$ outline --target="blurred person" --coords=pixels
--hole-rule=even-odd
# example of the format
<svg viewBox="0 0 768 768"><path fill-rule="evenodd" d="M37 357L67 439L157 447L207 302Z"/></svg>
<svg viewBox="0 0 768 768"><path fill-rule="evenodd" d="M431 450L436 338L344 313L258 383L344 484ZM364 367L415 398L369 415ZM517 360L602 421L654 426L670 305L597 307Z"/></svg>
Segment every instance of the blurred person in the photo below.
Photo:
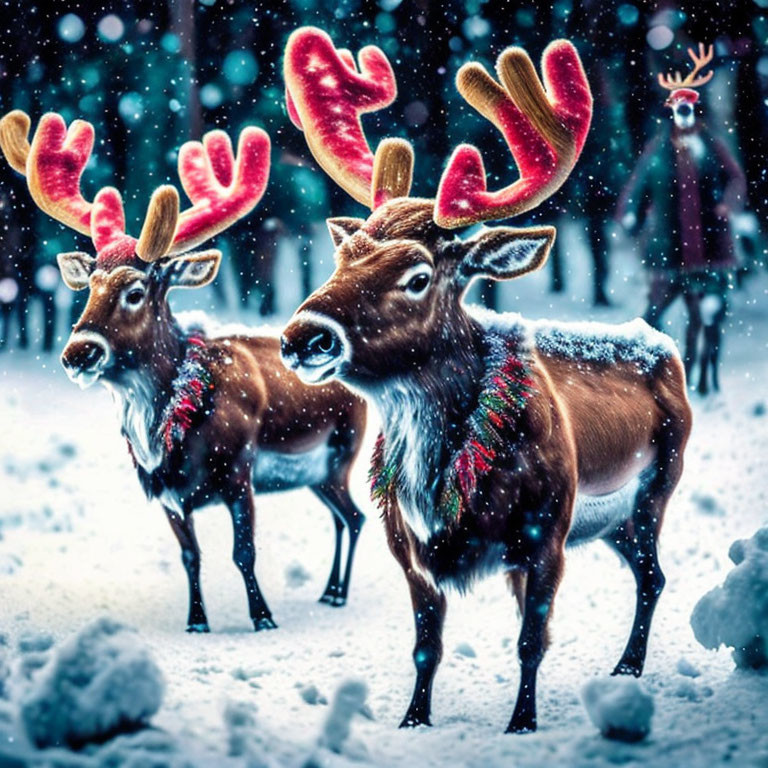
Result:
<svg viewBox="0 0 768 768"><path fill-rule="evenodd" d="M698 56L689 48L695 67L685 78L659 75L659 84L671 92L663 105L670 110L671 120L647 143L619 200L616 216L631 233L645 228L643 244L650 280L648 304L644 317L653 327L660 327L664 313L680 295L688 311L684 355L686 374L690 379L695 363L699 368L698 390L702 394L709 392L709 373L713 389L719 389L719 363L723 324L728 310L728 295L733 285L733 272L737 264L730 222L731 214L741 209L746 191L744 172L723 141L712 133L697 115L699 93L695 89L709 82L713 74L699 75L700 71L712 61L713 49L700 45Z"/></svg>

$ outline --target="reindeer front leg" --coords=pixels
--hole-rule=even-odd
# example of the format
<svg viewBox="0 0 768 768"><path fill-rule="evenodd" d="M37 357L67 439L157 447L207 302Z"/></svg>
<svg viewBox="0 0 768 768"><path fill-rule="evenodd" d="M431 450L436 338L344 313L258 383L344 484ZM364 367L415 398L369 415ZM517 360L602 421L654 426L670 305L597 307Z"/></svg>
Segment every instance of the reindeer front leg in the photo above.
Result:
<svg viewBox="0 0 768 768"><path fill-rule="evenodd" d="M182 515L167 507L163 507L173 531L180 545L182 553L182 562L188 577L189 591L189 611L187 625L187 632L206 633L210 631L204 607L200 584L200 550L196 537L191 513L186 513Z"/></svg>
<svg viewBox="0 0 768 768"><path fill-rule="evenodd" d="M416 637L413 655L416 672L416 680L413 695L406 714L399 727L430 726L431 701L434 676L443 653L442 635L446 609L446 601L445 594L435 588L425 579L408 568L406 572L413 607Z"/></svg>
<svg viewBox="0 0 768 768"><path fill-rule="evenodd" d="M256 631L277 628L276 624L258 585L255 573L255 556L254 533L255 507L249 481L237 484L237 491L229 498L225 500L233 521L234 536L233 559L243 577L247 592L250 615Z"/></svg>
<svg viewBox="0 0 768 768"><path fill-rule="evenodd" d="M517 702L506 732L523 733L535 731L537 727L536 708L536 683L538 668L547 646L547 626L552 610L553 600L562 575L564 563L563 541L551 543L535 555L527 569L522 627L518 642L518 651L521 668L521 676Z"/></svg>
<svg viewBox="0 0 768 768"><path fill-rule="evenodd" d="M390 549L403 569L409 587L413 609L416 635L413 657L416 670L416 680L413 695L407 711L400 725L400 728L431 724L430 720L432 687L435 673L443 652L442 635L446 609L446 595L435 586L427 572L420 567L411 543L411 538L402 522L399 508L391 501L392 507L386 512L385 525Z"/></svg>

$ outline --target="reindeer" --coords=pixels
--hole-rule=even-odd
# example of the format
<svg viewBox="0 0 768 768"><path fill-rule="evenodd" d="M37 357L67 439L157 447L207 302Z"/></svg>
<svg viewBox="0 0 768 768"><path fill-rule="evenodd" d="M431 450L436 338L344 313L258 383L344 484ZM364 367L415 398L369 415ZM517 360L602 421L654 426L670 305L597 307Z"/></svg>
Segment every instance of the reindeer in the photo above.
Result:
<svg viewBox="0 0 768 768"><path fill-rule="evenodd" d="M568 41L551 42L543 54L543 87L527 54L521 48L506 48L496 64L501 86L476 62L459 69L456 86L466 100L502 131L520 171L520 180L496 193L488 191L480 153L468 144L457 147L443 174L435 201L409 197L413 156L406 141L387 139L371 154L358 116L391 101L393 74L379 49L363 49L357 70L347 53L341 54L323 31L303 27L288 38L284 74L291 107L318 162L333 179L374 210L368 219L332 218L327 223L335 246L336 270L300 307L282 334L282 360L306 382L343 381L377 406L383 424L372 466L372 492L381 505L389 546L408 582L415 620L415 690L401 726L429 725L433 678L441 656L447 587L466 590L476 578L501 570L507 574L523 616L518 646L521 669L519 692L508 732L536 730L535 677L547 643L547 627L564 564L564 546L601 538L627 561L637 582L636 614L629 641L613 674L642 674L652 614L665 582L656 552L665 507L680 477L691 421L682 363L670 339L639 320L619 326L530 322L515 314L497 314L463 305L462 299L474 278L511 279L542 267L556 235L553 227L483 229L464 241L450 231L459 226L513 216L536 207L563 183L582 149L591 116L591 94L577 51Z"/></svg>
<svg viewBox="0 0 768 768"><path fill-rule="evenodd" d="M88 302L60 357L70 379L85 388L100 380L111 392L120 411L122 430L146 496L160 500L180 547L189 585L188 632L209 632L200 585L200 555L191 513L207 504L224 502L235 526L233 557L246 585L251 619L256 631L277 627L255 577L254 493L307 486L332 512L336 534L336 548L328 584L320 601L336 607L346 602L356 542L364 519L349 494L349 471L363 438L366 405L337 382L318 388L308 388L280 364L278 337L241 334L208 338L201 329L184 330L172 314L166 297L169 289L202 287L215 279L222 257L218 250L187 252L250 212L261 199L268 180L270 143L266 132L248 126L241 134L236 158L227 134L217 130L181 147L178 163L179 177L193 205L180 213L178 191L171 185L159 187L152 196L138 241L126 234L121 195L113 188L100 189L91 204L80 193L80 178L93 148L94 130L89 123L77 120L68 127L57 113L44 114L29 146L30 118L16 110L0 121L0 144L11 166L26 176L31 195L39 207L59 221L92 238L98 255L76 252L58 255L63 281L73 290L90 289ZM345 568L341 575L341 552L344 527L350 536Z"/></svg>

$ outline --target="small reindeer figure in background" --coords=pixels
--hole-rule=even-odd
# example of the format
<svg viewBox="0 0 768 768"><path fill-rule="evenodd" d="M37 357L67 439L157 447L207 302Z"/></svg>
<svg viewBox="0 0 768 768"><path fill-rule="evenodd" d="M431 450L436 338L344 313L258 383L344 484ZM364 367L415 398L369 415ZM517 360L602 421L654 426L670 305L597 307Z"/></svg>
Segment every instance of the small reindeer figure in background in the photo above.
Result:
<svg viewBox="0 0 768 768"><path fill-rule="evenodd" d="M690 379L698 363L698 392L704 396L710 388L719 389L719 363L723 324L726 316L734 269L737 265L729 216L741 209L746 193L746 183L744 173L725 142L715 135L696 114L700 88L712 79L714 72L701 73L713 61L713 47L699 44L698 51L687 49L694 66L685 76L658 73L658 84L670 94L663 105L671 110L671 124L664 125L646 146L619 200L617 216L631 232L646 219L649 228L645 258L651 276L648 306L643 319L658 328L665 312L680 295L686 304L687 322L684 356L686 375Z"/></svg>
<svg viewBox="0 0 768 768"><path fill-rule="evenodd" d="M200 553L192 521L193 510L218 501L227 505L234 525L234 559L246 585L251 619L256 630L276 627L255 576L254 515L253 493L307 486L332 510L336 532L336 547L329 583L320 601L339 606L346 601L355 546L364 518L348 494L349 471L363 438L366 405L337 382L317 389L306 387L280 364L278 338L246 334L208 338L201 329L183 330L172 315L167 299L169 289L203 287L216 277L222 254L215 250L186 253L250 212L262 197L268 180L270 143L265 131L247 127L240 135L237 157L225 132L212 130L201 142L187 142L179 152L179 177L193 206L180 213L177 189L164 185L153 193L138 241L126 234L121 195L113 188L100 189L91 204L80 193L80 178L93 148L94 130L88 122L74 121L68 129L59 114L44 114L29 146L30 118L16 110L0 120L0 145L10 165L26 176L31 195L39 207L59 221L92 237L97 256L77 252L58 255L63 281L73 290L90 289L89 300L61 356L68 376L84 388L100 380L111 390L121 414L122 426L141 483L149 498L159 498L180 545L189 584L188 631L205 632L209 629L200 586ZM349 532L349 546L343 576L340 569L343 529Z"/></svg>
<svg viewBox="0 0 768 768"><path fill-rule="evenodd" d="M410 146L401 140L385 139L373 156L362 132L359 114L392 102L395 78L382 52L372 47L361 50L357 72L348 53L336 51L328 35L315 28L302 28L288 38L284 73L292 109L318 162L341 186L374 209L369 219L335 218L327 221L336 249L336 270L329 280L303 303L283 332L282 359L308 383L340 378L378 406L383 425L372 466L372 490L382 507L389 545L408 582L414 611L416 684L402 726L429 724L433 677L441 657L447 586L465 590L474 579L501 569L507 573L523 614L518 647L521 665L519 693L508 731L523 732L536 729L535 677L546 646L547 626L563 568L565 544L601 538L626 559L638 583L635 622L615 674L642 674L652 613L665 582L657 557L657 541L667 503L679 479L691 421L682 364L672 342L639 320L620 326L538 323L465 307L461 301L474 277L516 278L543 265L556 234L552 227L484 229L465 241L452 235L451 228L512 216L534 208L561 185L580 155L591 117L591 94L576 50L567 40L550 43L543 56L544 87L524 50L507 48L498 59L499 84L476 62L460 68L456 86L467 101L503 133L520 171L520 180L496 193L488 191L480 152L467 144L457 148L444 171L435 201L409 197L413 158Z"/></svg>

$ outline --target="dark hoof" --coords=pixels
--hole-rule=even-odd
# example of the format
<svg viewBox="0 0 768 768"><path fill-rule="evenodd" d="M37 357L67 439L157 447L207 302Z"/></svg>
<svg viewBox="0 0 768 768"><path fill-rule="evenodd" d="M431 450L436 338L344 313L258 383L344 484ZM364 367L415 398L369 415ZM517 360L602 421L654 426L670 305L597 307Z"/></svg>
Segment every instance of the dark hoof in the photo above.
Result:
<svg viewBox="0 0 768 768"><path fill-rule="evenodd" d="M188 624L186 631L188 633L209 633L210 629L207 622L203 622L199 623L192 623Z"/></svg>
<svg viewBox="0 0 768 768"><path fill-rule="evenodd" d="M333 607L341 607L345 605L347 601L345 597L326 593L321 596L319 600L320 603L326 604Z"/></svg>
<svg viewBox="0 0 768 768"><path fill-rule="evenodd" d="M611 676L626 675L631 675L638 678L642 675L642 666L635 663L625 662L620 662L613 671Z"/></svg>
<svg viewBox="0 0 768 768"><path fill-rule="evenodd" d="M271 617L263 617L258 619L254 620L254 627L256 632L267 630L276 629L278 625L274 621Z"/></svg>
<svg viewBox="0 0 768 768"><path fill-rule="evenodd" d="M428 716L424 717L419 715L408 713L400 724L398 728L415 728L420 726L431 727L432 725Z"/></svg>
<svg viewBox="0 0 768 768"><path fill-rule="evenodd" d="M521 734L532 733L537 730L537 725L535 720L531 721L521 722L511 722L508 726L505 732L508 733Z"/></svg>

